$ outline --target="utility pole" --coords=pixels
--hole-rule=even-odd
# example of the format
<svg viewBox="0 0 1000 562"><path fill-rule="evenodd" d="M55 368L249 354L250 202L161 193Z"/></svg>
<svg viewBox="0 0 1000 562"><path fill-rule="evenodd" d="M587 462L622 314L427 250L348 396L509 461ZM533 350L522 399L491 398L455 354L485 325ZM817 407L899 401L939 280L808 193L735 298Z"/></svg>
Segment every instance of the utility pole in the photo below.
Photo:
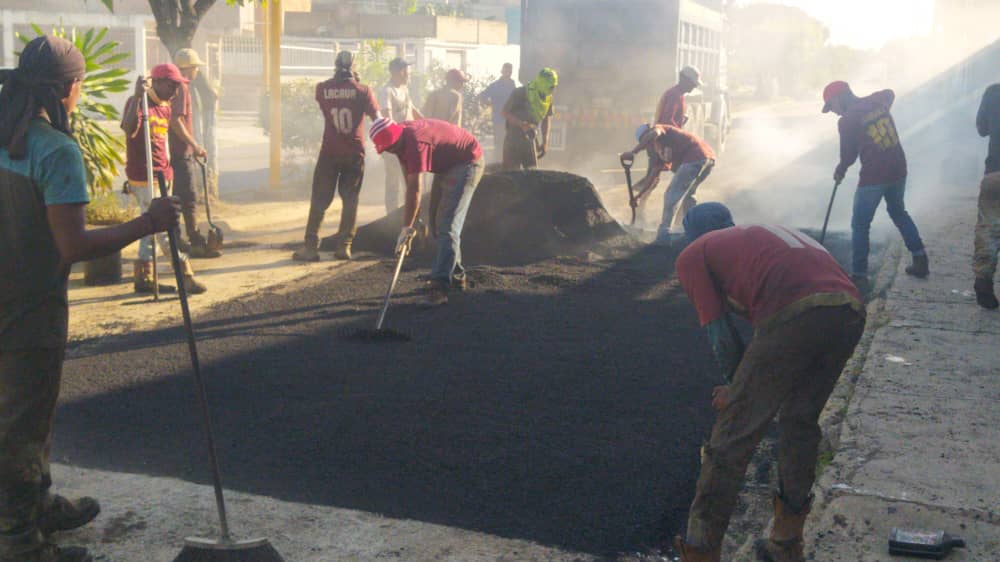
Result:
<svg viewBox="0 0 1000 562"><path fill-rule="evenodd" d="M281 41L283 22L281 0L268 0L268 34L267 38L268 46L268 85L270 105L269 112L270 134L270 143L269 184L272 189L279 188L281 183L281 151L282 131L281 108Z"/></svg>

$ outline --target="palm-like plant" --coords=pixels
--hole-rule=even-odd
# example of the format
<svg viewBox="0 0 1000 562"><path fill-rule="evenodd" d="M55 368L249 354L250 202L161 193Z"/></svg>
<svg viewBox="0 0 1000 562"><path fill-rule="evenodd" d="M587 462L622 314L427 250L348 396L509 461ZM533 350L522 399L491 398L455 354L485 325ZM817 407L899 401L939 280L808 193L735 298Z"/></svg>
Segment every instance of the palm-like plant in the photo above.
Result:
<svg viewBox="0 0 1000 562"><path fill-rule="evenodd" d="M70 118L75 137L81 148L89 187L93 195L111 192L118 170L118 166L124 163L122 152L125 147L122 141L108 133L98 121L105 120L116 121L119 117L118 110L108 102L108 96L128 90L130 83L125 77L127 69L110 67L128 58L130 54L117 52L120 42L105 39L109 28L91 29L79 34L74 27L68 31L62 27L52 29L50 35L62 37L73 42L85 59L87 75L83 82L81 100ZM38 25L32 24L33 31L39 36L46 34ZM20 41L26 45L32 38L18 34Z"/></svg>

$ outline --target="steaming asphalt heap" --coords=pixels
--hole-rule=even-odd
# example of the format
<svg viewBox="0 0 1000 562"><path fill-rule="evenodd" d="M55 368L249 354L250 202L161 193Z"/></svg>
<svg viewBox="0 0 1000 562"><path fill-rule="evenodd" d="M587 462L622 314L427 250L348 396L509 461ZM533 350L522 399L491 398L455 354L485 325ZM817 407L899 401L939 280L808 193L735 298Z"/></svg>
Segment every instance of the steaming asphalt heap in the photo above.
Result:
<svg viewBox="0 0 1000 562"><path fill-rule="evenodd" d="M229 488L296 502L336 506L484 532L599 555L650 548L682 527L699 468L698 450L715 419L708 402L719 377L693 310L671 274L677 250L638 246L608 215L587 180L567 174L538 172L488 175L477 192L468 221L465 260L469 267L470 288L443 307L422 308L420 256L405 265L386 324L414 339L407 345L374 346L337 336L372 325L394 265L390 260L285 294L262 292L254 298L224 303L197 319L196 329ZM80 341L69 353L54 455L79 466L173 477L206 484L200 426L189 405L192 399L183 333L174 324L110 341ZM388 218L361 229L357 246L389 249L397 231Z"/></svg>

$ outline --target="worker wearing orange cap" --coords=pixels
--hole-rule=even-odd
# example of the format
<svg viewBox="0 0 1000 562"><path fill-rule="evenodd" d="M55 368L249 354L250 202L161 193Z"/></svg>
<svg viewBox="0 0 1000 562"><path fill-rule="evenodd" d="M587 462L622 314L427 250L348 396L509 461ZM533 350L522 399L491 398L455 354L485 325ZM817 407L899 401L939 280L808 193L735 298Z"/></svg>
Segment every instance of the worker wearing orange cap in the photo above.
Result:
<svg viewBox="0 0 1000 562"><path fill-rule="evenodd" d="M844 179L847 170L859 157L861 161L859 184L855 193L852 220L852 279L864 293L868 285L867 271L868 263L870 226L880 202L884 197L889 216L900 232L907 248L912 254L912 264L905 269L908 274L922 278L929 274L928 258L917 228L905 207L904 198L907 170L906 159L890 109L896 96L892 90L883 90L862 98L857 97L846 82L836 80L825 87L823 94L824 102L823 113L832 112L840 116L838 127L840 135L840 161L834 172L834 180L838 183Z"/></svg>

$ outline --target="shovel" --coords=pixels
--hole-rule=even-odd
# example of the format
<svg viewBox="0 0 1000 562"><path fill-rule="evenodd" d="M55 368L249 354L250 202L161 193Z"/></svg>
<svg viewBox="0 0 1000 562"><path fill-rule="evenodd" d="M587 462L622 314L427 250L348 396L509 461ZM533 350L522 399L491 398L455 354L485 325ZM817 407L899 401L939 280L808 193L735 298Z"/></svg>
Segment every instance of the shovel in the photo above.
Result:
<svg viewBox="0 0 1000 562"><path fill-rule="evenodd" d="M638 205L636 197L634 192L631 175L631 168L634 162L634 155L630 155L623 154L619 156L621 164L624 170L629 197L629 205L631 209L631 217L630 226L635 224L636 219L636 210Z"/></svg>
<svg viewBox="0 0 1000 562"><path fill-rule="evenodd" d="M370 342L387 341L409 341L411 338L404 333L389 329L382 328L388 308L391 297L398 280L405 257L409 251L412 240L412 235L399 254L397 260L393 275L385 295L381 310L373 330L363 329L353 332L349 337L353 339Z"/></svg>
<svg viewBox="0 0 1000 562"><path fill-rule="evenodd" d="M829 220L837 190L842 180L836 180L832 193L824 221L819 240L821 246L824 242Z"/></svg>
<svg viewBox="0 0 1000 562"><path fill-rule="evenodd" d="M217 251L221 251L223 243L223 232L221 228L215 225L212 221L209 200L209 195L207 181L207 169L206 164L201 158L194 158L199 167L200 167L203 181L204 199L207 220L209 225L206 242L207 249L211 252Z"/></svg>

